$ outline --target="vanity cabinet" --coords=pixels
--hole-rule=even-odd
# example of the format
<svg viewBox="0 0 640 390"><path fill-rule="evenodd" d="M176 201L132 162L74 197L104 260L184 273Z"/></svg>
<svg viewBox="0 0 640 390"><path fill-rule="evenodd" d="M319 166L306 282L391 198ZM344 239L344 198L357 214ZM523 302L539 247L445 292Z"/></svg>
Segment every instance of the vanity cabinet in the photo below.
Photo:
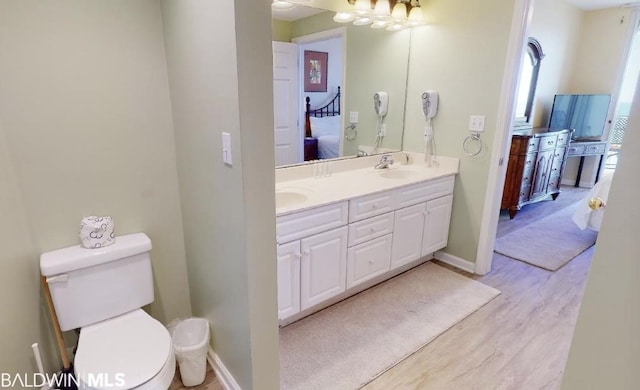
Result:
<svg viewBox="0 0 640 390"><path fill-rule="evenodd" d="M544 129L533 129L530 134L513 134L501 205L501 209L508 209L511 219L515 216L522 206L544 200L550 195L555 199L560 192L560 183L566 159L567 149L570 139L570 130L548 132Z"/></svg>
<svg viewBox="0 0 640 390"><path fill-rule="evenodd" d="M426 202L426 208L425 223L422 241L422 256L432 253L447 246L453 200L453 195L448 195Z"/></svg>
<svg viewBox="0 0 640 390"><path fill-rule="evenodd" d="M301 256L300 241L295 241L282 245L278 245L277 252L277 274L278 296L278 318L285 318L294 315L300 311L300 274Z"/></svg>
<svg viewBox="0 0 640 390"><path fill-rule="evenodd" d="M396 275L423 257L445 247L447 242L454 184L454 175L400 187L366 195L340 202L279 216L275 219L278 244L278 295L279 317L281 321L296 315L300 317L320 308L332 299L339 299L355 293L368 286L364 282L375 283Z"/></svg>
<svg viewBox="0 0 640 390"><path fill-rule="evenodd" d="M312 236L301 240L301 248L302 252L300 292L301 310L305 310L346 290L347 226L340 228Z"/></svg>

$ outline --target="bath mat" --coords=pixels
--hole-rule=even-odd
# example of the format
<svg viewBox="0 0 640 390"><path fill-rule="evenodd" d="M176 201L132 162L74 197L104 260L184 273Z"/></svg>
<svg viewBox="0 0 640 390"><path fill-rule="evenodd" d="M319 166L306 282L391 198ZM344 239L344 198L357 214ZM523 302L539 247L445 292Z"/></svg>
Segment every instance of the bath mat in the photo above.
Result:
<svg viewBox="0 0 640 390"><path fill-rule="evenodd" d="M590 230L580 230L573 221L572 217L578 205L574 204L553 213L548 216L498 238L495 245L495 252L551 271L555 271L584 251L595 244L597 233Z"/></svg>
<svg viewBox="0 0 640 390"><path fill-rule="evenodd" d="M358 389L401 361L474 312L500 294L498 290L429 262L396 277L280 330L280 345L281 389L298 390Z"/></svg>

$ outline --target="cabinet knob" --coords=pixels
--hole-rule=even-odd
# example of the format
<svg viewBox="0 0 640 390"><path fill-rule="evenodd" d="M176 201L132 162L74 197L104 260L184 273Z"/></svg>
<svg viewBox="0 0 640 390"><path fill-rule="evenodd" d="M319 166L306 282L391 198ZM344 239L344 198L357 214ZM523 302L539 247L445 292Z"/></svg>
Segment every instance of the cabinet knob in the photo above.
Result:
<svg viewBox="0 0 640 390"><path fill-rule="evenodd" d="M294 255L297 259L301 259L302 258L302 254L298 252L299 253L295 253Z"/></svg>
<svg viewBox="0 0 640 390"><path fill-rule="evenodd" d="M376 262L372 259L369 259L368 263L372 265Z"/></svg>
<svg viewBox="0 0 640 390"><path fill-rule="evenodd" d="M310 251L308 249L304 249L306 250L303 250L302 255L306 257L308 257L310 255Z"/></svg>
<svg viewBox="0 0 640 390"><path fill-rule="evenodd" d="M376 230L372 227L371 229L370 227L370 233L374 233L375 231Z"/></svg>

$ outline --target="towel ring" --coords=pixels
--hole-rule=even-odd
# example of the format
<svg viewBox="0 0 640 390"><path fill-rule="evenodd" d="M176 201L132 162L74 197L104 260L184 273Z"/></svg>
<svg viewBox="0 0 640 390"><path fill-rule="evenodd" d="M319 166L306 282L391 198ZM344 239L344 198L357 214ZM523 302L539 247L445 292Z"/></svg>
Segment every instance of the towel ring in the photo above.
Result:
<svg viewBox="0 0 640 390"><path fill-rule="evenodd" d="M345 128L345 131L344 138L350 141L356 140L355 139L357 135L357 132L355 124L351 124Z"/></svg>
<svg viewBox="0 0 640 390"><path fill-rule="evenodd" d="M480 138L480 133L474 132L463 141L463 150L466 155L471 156L476 156L482 152L483 146L482 142ZM477 147L473 148L473 144L477 144ZM471 147L471 151L469 150Z"/></svg>

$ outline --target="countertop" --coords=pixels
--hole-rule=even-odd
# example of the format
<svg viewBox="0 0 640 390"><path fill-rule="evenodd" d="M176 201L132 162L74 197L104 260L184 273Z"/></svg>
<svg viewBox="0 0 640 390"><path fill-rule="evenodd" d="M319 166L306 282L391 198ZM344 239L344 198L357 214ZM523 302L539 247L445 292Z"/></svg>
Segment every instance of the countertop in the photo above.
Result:
<svg viewBox="0 0 640 390"><path fill-rule="evenodd" d="M359 168L347 170L343 167L335 167L332 171L336 172L328 176L296 178L289 180L279 180L276 184L276 217L324 205L342 201L421 182L458 174L459 170L459 158L438 157L438 167L427 167L424 161L424 155L410 152L412 163L405 165L396 162L402 158L402 153L393 153L396 163L385 169L374 169L375 163L365 168ZM330 164L338 164L342 161L335 161ZM407 173L397 174L399 170ZM358 163L362 164L362 160L358 159ZM350 164L347 159L346 164Z"/></svg>

